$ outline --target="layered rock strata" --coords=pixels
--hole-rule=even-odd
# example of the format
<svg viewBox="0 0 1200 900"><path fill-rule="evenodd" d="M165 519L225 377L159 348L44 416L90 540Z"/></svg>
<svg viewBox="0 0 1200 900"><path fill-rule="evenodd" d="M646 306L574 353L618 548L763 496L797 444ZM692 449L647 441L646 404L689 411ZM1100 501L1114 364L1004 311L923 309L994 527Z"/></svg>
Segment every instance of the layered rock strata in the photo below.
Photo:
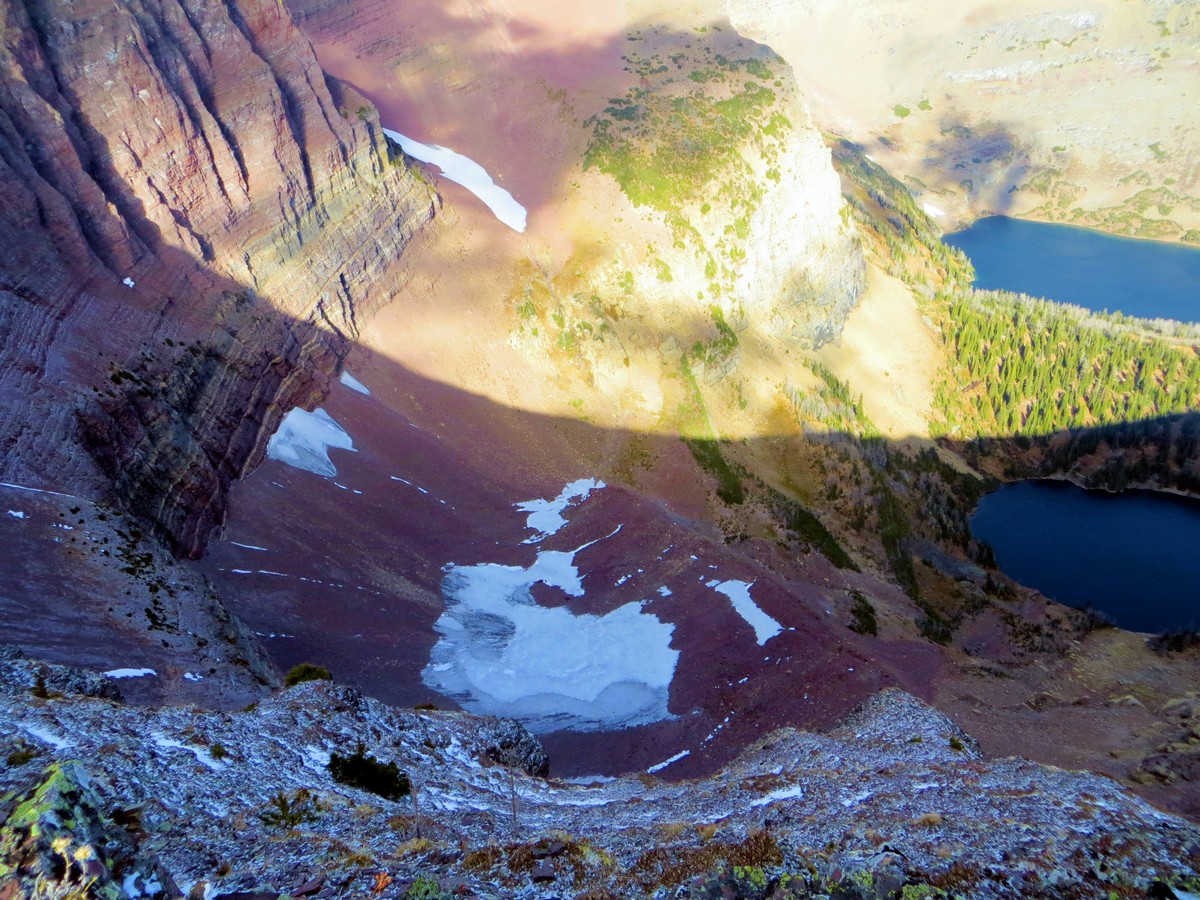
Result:
<svg viewBox="0 0 1200 900"><path fill-rule="evenodd" d="M366 315L393 295L401 280L395 261L416 230L431 217L438 200L387 147L374 108L350 88L327 76L282 5L262 0L213 5L189 0L134 0L119 3L30 0L5 5L0 65L0 352L2 480L93 497L110 495L149 521L180 555L197 556L222 516L228 483L261 460L267 437L285 410L319 396Z"/></svg>

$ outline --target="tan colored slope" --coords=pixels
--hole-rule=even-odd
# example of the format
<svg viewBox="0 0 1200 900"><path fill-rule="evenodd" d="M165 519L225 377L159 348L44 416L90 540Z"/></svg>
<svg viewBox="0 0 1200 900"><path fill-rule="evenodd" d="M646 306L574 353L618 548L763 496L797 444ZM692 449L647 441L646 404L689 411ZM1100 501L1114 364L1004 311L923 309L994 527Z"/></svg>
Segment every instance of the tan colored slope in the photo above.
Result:
<svg viewBox="0 0 1200 900"><path fill-rule="evenodd" d="M949 227L962 217L994 212L1028 212L1053 199L1040 217L1062 217L1070 206L1093 209L1119 204L1140 190L1165 187L1180 197L1166 213L1150 208L1149 218L1170 217L1182 229L1200 226L1200 205L1187 200L1200 192L1200 66L1194 50L1200 37L1200 19L1194 5L1154 0L1018 0L1003 4L973 0L948 5L940 0L891 0L884 2L729 0L730 18L744 33L770 44L791 63L820 123L863 143L895 175L908 177L923 199L948 213L938 220ZM1009 193L1036 173L1053 169L1062 188L1052 199L1030 188Z"/></svg>
<svg viewBox="0 0 1200 900"><path fill-rule="evenodd" d="M932 384L942 360L942 351L933 330L923 319L910 289L897 279L872 266L868 270L868 289L848 319L840 340L817 351L813 357L828 367L840 378L848 382L853 392L862 395L866 413L886 437L899 440L911 437L929 438L928 422L932 406Z"/></svg>

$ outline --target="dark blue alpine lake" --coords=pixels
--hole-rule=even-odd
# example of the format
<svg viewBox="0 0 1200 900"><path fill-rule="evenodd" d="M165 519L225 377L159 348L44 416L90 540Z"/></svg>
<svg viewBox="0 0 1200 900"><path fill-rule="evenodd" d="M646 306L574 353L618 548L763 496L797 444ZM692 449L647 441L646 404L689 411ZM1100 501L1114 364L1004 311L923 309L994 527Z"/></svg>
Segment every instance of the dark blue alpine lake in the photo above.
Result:
<svg viewBox="0 0 1200 900"><path fill-rule="evenodd" d="M1062 603L1078 607L1091 606L1110 615L1120 627L1136 631L1155 632L1200 625L1200 501L1157 492L1136 490L1114 495L1081 489L1065 482L1026 481L1006 485L983 498L970 524L973 535L993 546L999 567L1009 576Z"/></svg>
<svg viewBox="0 0 1200 900"><path fill-rule="evenodd" d="M1200 322L1200 247L1117 237L1089 229L995 216L979 219L966 230L944 236L945 243L963 250L976 268L975 288L1018 292L1101 311L1106 310L1144 318L1161 318Z"/></svg>

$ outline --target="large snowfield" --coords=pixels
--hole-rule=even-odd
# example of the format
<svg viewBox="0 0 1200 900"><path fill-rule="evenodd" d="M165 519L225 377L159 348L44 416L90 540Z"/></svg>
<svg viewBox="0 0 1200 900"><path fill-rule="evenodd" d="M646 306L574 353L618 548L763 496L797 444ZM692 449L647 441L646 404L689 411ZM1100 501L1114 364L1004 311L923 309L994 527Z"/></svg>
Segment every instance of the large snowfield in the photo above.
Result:
<svg viewBox="0 0 1200 900"><path fill-rule="evenodd" d="M576 614L564 606L550 608L538 604L530 589L539 583L574 598L584 596L583 580L574 558L594 541L570 551L539 550L533 563L525 567L488 563L448 566L442 586L446 609L434 626L439 637L422 676L425 683L474 712L517 717L533 731L611 729L654 722L668 717L668 691L680 653L669 646L675 627L644 611L642 602L628 603L604 615ZM554 520L572 499L581 499L600 485L592 480L571 484L554 500L529 501L517 506L529 514L529 525L545 536L563 526Z"/></svg>

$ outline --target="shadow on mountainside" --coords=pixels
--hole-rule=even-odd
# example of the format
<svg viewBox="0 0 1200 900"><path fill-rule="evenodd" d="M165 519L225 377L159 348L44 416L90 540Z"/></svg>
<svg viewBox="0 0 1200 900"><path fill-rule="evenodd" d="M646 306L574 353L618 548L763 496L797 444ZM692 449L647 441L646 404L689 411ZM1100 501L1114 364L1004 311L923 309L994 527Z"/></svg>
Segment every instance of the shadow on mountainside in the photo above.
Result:
<svg viewBox="0 0 1200 900"><path fill-rule="evenodd" d="M1008 215L1012 210L1017 189L1027 180L1032 169L1030 149L1004 122L971 123L962 113L949 113L939 118L936 135L921 142L915 134L901 133L899 139L903 145L919 144L907 153L921 162L913 171L919 172L919 183L909 185L921 192L964 191L970 207L981 215ZM866 151L875 152L892 149L891 139L881 137L863 146Z"/></svg>
<svg viewBox="0 0 1200 900"><path fill-rule="evenodd" d="M5 215L3 237L22 247L22 259L4 270L4 305L14 340L5 342L4 396L23 398L6 409L7 477L123 505L154 524L182 555L198 554L215 524L226 531L199 567L282 667L306 660L328 663L340 680L395 703L448 702L421 681L445 606L446 565L530 566L537 553L516 502L556 496L568 480L598 475L611 485L569 511L564 529L537 547L578 555L584 592L577 596L537 583L519 605L567 610L574 617L652 617L671 626L670 648L679 652L663 721L634 728L555 733L546 738L563 772L644 771L683 753L668 774L683 777L711 771L778 726L826 727L879 688L894 684L936 701L942 684L991 667L1018 683L1007 702L1025 740L1047 727L1050 716L1027 718L1021 665L1031 659L1059 661L1081 632L1073 616L983 570L964 526L979 485L923 456L909 466L894 445L836 433L811 442L793 436L797 423L734 441L677 438L521 411L431 379L354 345L351 336L325 322L290 318L237 280L211 275L196 256L164 244L134 201L115 205L136 226L134 288L86 254L73 258L50 236L34 241L37 202ZM104 656L164 644L152 660L112 657L112 666L186 659L187 625L166 632L151 597L173 584L138 583L147 606L104 610L103 591L140 578L141 556L113 561L96 543L67 548L48 508L43 519L4 518L25 552L6 561L5 620L19 621L18 640L31 654L96 666ZM262 459L267 440L290 407L320 404L347 431L356 451L333 453L337 475L327 478ZM1058 746L1026 745L1061 763L1088 763L1127 734L1118 728L1105 745L1084 746L1093 733L1081 731ZM527 143L538 135L516 118L489 134L525 134L515 182L545 163ZM713 588L733 582L749 584L754 607L781 627L764 638L761 617ZM487 634L485 664L498 660L517 627L496 615ZM106 568L108 576L62 589L63 571L73 565ZM597 676L583 667L562 679L587 702ZM969 648L940 646L957 625L979 623ZM369 397L332 382L347 358ZM28 564L47 541L62 549L62 567ZM476 311L435 293L448 325ZM1144 711L1091 709L1133 729ZM4 168L5 194L14 197L31 174ZM620 645L634 674L643 674L638 644ZM539 204L538 186L557 183L543 171L523 199ZM247 667L232 639L221 666ZM542 633L530 652L552 652L556 632ZM921 480L945 506L930 518ZM488 278L489 256L462 259ZM596 52L605 66L621 45L610 41ZM1075 724L1070 710L1055 709L1062 728ZM577 160L576 148L551 158ZM484 666L502 684L505 671Z"/></svg>

